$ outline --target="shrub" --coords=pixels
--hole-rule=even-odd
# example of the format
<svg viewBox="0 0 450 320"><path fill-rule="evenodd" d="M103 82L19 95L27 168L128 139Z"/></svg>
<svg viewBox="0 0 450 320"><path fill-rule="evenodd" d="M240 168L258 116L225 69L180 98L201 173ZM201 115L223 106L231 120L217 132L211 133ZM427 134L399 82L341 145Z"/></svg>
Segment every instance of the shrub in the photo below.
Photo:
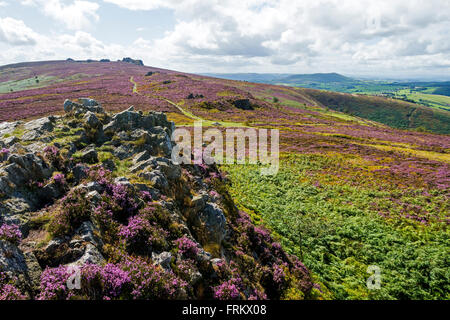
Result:
<svg viewBox="0 0 450 320"><path fill-rule="evenodd" d="M82 223L90 218L90 203L86 196L86 189L72 189L69 193L60 200L58 210L52 219L49 226L49 230L53 235L58 236L69 234L79 227Z"/></svg>
<svg viewBox="0 0 450 320"><path fill-rule="evenodd" d="M14 286L13 281L7 277L7 275L1 272L0 273L0 301L9 300L23 300L27 298L26 296L21 293L19 289Z"/></svg>
<svg viewBox="0 0 450 320"><path fill-rule="evenodd" d="M186 257L191 258L195 258L198 253L198 248L197 243L190 239L185 235L182 235L184 236L180 238L175 241L177 245L179 252Z"/></svg>
<svg viewBox="0 0 450 320"><path fill-rule="evenodd" d="M235 300L239 298L240 297L240 293L241 279L239 278L233 278L229 280L228 280L217 286L213 287L214 297L215 299L222 300Z"/></svg>
<svg viewBox="0 0 450 320"><path fill-rule="evenodd" d="M19 226L18 226L14 224L9 225L7 224L3 224L0 228L0 238L1 240L5 240L15 244L19 244L22 238L22 234L20 230Z"/></svg>

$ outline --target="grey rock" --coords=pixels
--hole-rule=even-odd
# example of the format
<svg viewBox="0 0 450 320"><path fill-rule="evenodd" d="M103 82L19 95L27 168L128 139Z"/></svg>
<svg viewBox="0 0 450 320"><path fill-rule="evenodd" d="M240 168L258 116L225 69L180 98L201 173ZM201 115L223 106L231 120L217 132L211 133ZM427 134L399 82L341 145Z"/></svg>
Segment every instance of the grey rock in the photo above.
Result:
<svg viewBox="0 0 450 320"><path fill-rule="evenodd" d="M99 183L95 181L92 181L87 183L81 184L75 187L74 189L83 189L88 193L94 191L96 191L100 193L103 192L103 188Z"/></svg>
<svg viewBox="0 0 450 320"><path fill-rule="evenodd" d="M43 160L32 153L27 153L29 154L21 155L13 154L8 157L8 162L11 163L3 168L8 173L8 180L17 185L20 186L30 181L41 181L48 178L52 176L52 171L47 164Z"/></svg>
<svg viewBox="0 0 450 320"><path fill-rule="evenodd" d="M5 139L3 139L4 146L2 147L9 147L13 145L18 142L19 142L19 139L17 137L13 136L12 136L10 137L9 137Z"/></svg>
<svg viewBox="0 0 450 320"><path fill-rule="evenodd" d="M169 184L165 176L158 170L152 170L154 171L140 173L139 176L153 183L154 187L158 188L157 189L166 191L168 189L169 185Z"/></svg>
<svg viewBox="0 0 450 320"><path fill-rule="evenodd" d="M87 127L93 128L95 129L100 127L102 125L100 121L96 115L93 112L89 111L85 114L84 119L85 123Z"/></svg>
<svg viewBox="0 0 450 320"><path fill-rule="evenodd" d="M193 218L193 223L195 227L196 233L197 238L202 240L203 243L215 243L220 244L226 235L226 219L224 214L221 208L217 204L208 202L203 209L195 214Z"/></svg>
<svg viewBox="0 0 450 320"><path fill-rule="evenodd" d="M121 160L122 160L131 156L131 151L130 153L131 148L129 146L123 145L121 145L114 149L114 151L113 154Z"/></svg>
<svg viewBox="0 0 450 320"><path fill-rule="evenodd" d="M37 259L33 252L25 252L24 255L25 261L27 268L27 273L32 291L36 292L39 290L40 284L40 277L42 273L42 269L39 264Z"/></svg>
<svg viewBox="0 0 450 320"><path fill-rule="evenodd" d="M155 265L160 265L163 269L167 270L171 270L171 266L170 265L172 258L172 254L169 252L163 252L159 254L152 252L152 259Z"/></svg>
<svg viewBox="0 0 450 320"><path fill-rule="evenodd" d="M83 152L81 158L82 161L86 163L93 164L98 162L98 155L97 151L93 148L89 148L89 149Z"/></svg>
<svg viewBox="0 0 450 320"><path fill-rule="evenodd" d="M64 107L64 111L67 113L71 112L73 108L74 103L68 99L67 98L64 102L63 107Z"/></svg>
<svg viewBox="0 0 450 320"><path fill-rule="evenodd" d="M46 117L28 122L24 124L24 128L27 130L34 130L42 132L47 131L52 131L54 127L54 118L49 117Z"/></svg>
<svg viewBox="0 0 450 320"><path fill-rule="evenodd" d="M6 134L11 134L18 126L22 124L22 122L18 121L14 121L16 122L1 122L0 125L0 136L2 136Z"/></svg>
<svg viewBox="0 0 450 320"><path fill-rule="evenodd" d="M114 179L114 183L117 184L125 185L126 186L130 188L133 188L133 186L130 182L126 177L118 177Z"/></svg>
<svg viewBox="0 0 450 320"><path fill-rule="evenodd" d="M110 171L112 171L116 170L116 166L114 162L111 158L109 158L102 162L102 166L106 169Z"/></svg>
<svg viewBox="0 0 450 320"><path fill-rule="evenodd" d="M98 204L102 199L102 198L99 192L95 190L90 192L86 195L91 201L93 205Z"/></svg>
<svg viewBox="0 0 450 320"><path fill-rule="evenodd" d="M18 276L19 274L23 274L27 272L27 267L25 259L23 253L16 245L4 240L0 240L0 270L5 272L11 276Z"/></svg>
<svg viewBox="0 0 450 320"><path fill-rule="evenodd" d="M88 167L84 165L80 164L77 164L72 170L75 180L78 182L84 178L87 177L86 170Z"/></svg>
<svg viewBox="0 0 450 320"><path fill-rule="evenodd" d="M78 101L82 106L87 107L101 106L96 100L89 98L79 98Z"/></svg>
<svg viewBox="0 0 450 320"><path fill-rule="evenodd" d="M85 248L83 254L79 259L74 262L69 264L69 266L82 266L89 263L89 264L93 264L100 265L104 264L106 261L102 254L101 253L97 248L97 247L90 243L88 243Z"/></svg>
<svg viewBox="0 0 450 320"><path fill-rule="evenodd" d="M151 155L149 151L147 150L145 150L135 155L133 159L133 163L136 164L143 161L147 160L151 158Z"/></svg>
<svg viewBox="0 0 450 320"><path fill-rule="evenodd" d="M36 140L42 137L46 132L50 132L53 131L55 118L53 117L46 117L42 118L28 122L24 124L24 128L26 131L21 138L22 141L27 141ZM49 141L49 137L46 138L47 142Z"/></svg>
<svg viewBox="0 0 450 320"><path fill-rule="evenodd" d="M51 240L50 240L48 244L45 246L43 250L47 253L49 254L53 254L64 242L64 239L60 238L55 238Z"/></svg>
<svg viewBox="0 0 450 320"><path fill-rule="evenodd" d="M94 245L102 247L103 243L95 234L96 229L91 221L86 221L82 223L82 224L76 231L75 233L80 236L80 239L85 242L89 242Z"/></svg>
<svg viewBox="0 0 450 320"><path fill-rule="evenodd" d="M181 176L181 168L179 165L175 165L170 162L163 162L157 161L158 167L164 174L169 180L178 180Z"/></svg>

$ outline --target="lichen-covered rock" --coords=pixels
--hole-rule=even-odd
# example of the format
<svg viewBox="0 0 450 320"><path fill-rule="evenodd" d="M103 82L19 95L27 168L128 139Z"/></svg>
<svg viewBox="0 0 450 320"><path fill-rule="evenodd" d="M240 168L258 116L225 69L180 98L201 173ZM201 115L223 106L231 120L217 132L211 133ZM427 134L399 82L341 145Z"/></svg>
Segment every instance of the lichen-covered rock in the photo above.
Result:
<svg viewBox="0 0 450 320"><path fill-rule="evenodd" d="M8 157L9 164L2 169L6 172L8 181L9 181L17 186L20 186L31 181L40 181L48 178L52 175L52 170L47 163L33 153L29 153L24 155L13 154Z"/></svg>
<svg viewBox="0 0 450 320"><path fill-rule="evenodd" d="M14 130L22 124L22 122L21 121L7 122L6 121L0 123L0 137L5 135L6 134L12 134Z"/></svg>
<svg viewBox="0 0 450 320"><path fill-rule="evenodd" d="M84 114L90 111L90 112L97 113L104 113L104 109L101 106L96 100L88 98L80 98L79 100L78 98L78 103L73 102L67 99L64 102L64 111L67 113L71 113L77 116Z"/></svg>
<svg viewBox="0 0 450 320"><path fill-rule="evenodd" d="M167 270L171 270L171 266L170 266L172 259L172 254L169 252L163 252L159 254L157 254L153 252L152 255L152 259L154 263L155 264L160 266L164 269Z"/></svg>
<svg viewBox="0 0 450 320"><path fill-rule="evenodd" d="M95 114L94 112L89 111L85 114L84 118L85 124L90 128L96 129L97 128L102 125L100 121Z"/></svg>
<svg viewBox="0 0 450 320"><path fill-rule="evenodd" d="M0 243L0 270L7 269L19 277L20 287L30 297L67 299L67 294L53 294L52 289L60 277L64 280L71 267L80 267L86 288L74 293L74 298L103 299L158 299L181 298L197 299L228 298L224 292L232 287L234 298L247 299L257 297L280 298L286 289L301 288L302 296L307 296L312 286L307 270L275 244L268 231L255 227L247 216L237 210L226 190L226 186L216 166L200 165L176 165L170 160L173 144L170 138L175 126L162 113L152 112L145 114L130 108L114 115L106 113L97 101L84 97L76 102L64 101L65 116L39 119L26 123L0 124L0 133L22 132L22 137L0 139L0 147L8 149L0 160L0 223L17 224L25 237L19 245L4 242ZM114 284L114 294L104 292Z"/></svg>
<svg viewBox="0 0 450 320"><path fill-rule="evenodd" d="M13 276L18 276L27 272L27 266L25 258L23 252L14 244L8 241L0 240L0 270L9 274Z"/></svg>
<svg viewBox="0 0 450 320"><path fill-rule="evenodd" d="M81 159L84 163L93 164L98 162L98 154L95 148L88 148L88 149L82 152Z"/></svg>

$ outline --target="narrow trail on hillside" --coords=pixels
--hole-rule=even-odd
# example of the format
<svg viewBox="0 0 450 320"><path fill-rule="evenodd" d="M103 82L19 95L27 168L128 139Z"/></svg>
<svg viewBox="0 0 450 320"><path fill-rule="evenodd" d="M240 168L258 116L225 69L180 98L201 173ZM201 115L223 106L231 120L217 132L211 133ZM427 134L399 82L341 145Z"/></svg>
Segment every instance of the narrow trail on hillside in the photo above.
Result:
<svg viewBox="0 0 450 320"><path fill-rule="evenodd" d="M189 112L174 102L166 98L155 95L145 94L139 92L138 89L138 84L134 81L134 77L132 76L131 76L129 81L133 84L132 92L136 94L142 95L146 96L163 100L167 102L177 108L181 113L190 118L197 121L208 121L201 118Z"/></svg>
<svg viewBox="0 0 450 320"><path fill-rule="evenodd" d="M216 125L227 127L248 127L241 123L218 121L209 120L201 118L190 112L186 110L176 103L167 98L155 95L141 93L138 89L138 85L133 76L131 76L129 80L133 85L132 91L133 93L146 96L163 100L177 108L182 114L191 119L195 121L201 121L204 126L218 126Z"/></svg>

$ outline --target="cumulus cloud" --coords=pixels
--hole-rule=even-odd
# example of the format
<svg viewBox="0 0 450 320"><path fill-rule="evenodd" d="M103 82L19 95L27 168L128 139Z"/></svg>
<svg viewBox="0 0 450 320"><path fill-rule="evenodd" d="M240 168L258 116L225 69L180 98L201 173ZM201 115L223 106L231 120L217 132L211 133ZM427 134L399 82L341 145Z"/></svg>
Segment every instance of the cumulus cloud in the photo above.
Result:
<svg viewBox="0 0 450 320"><path fill-rule="evenodd" d="M94 2L78 0L72 2L67 5L59 0L22 0L22 5L35 6L39 7L44 13L46 15L64 24L68 28L72 30L80 30L89 27L94 23L100 20L97 11L99 8L99 4Z"/></svg>
<svg viewBox="0 0 450 320"><path fill-rule="evenodd" d="M20 0L23 5L34 6L44 14L58 21L74 32L63 29L64 35L54 31L52 37L54 44L50 44L33 34L20 31L24 26L18 26L16 36L9 27L8 39L1 27L0 40L11 45L35 44L33 53L47 56L52 52L59 57L66 53L71 56L69 48L81 58L89 58L131 56L143 59L147 64L191 72L337 72L349 74L414 74L419 75L432 69L448 75L450 56L450 38L447 33L450 28L450 0L410 0L406 1L378 0L322 0L310 1L274 0L106 0L101 1L79 0ZM136 30L134 43L130 46L107 43L93 37L87 28L98 23L101 3L113 4L122 10L137 11L149 11L163 8L171 10L174 16L175 24L159 35L146 35L149 26L141 25Z"/></svg>
<svg viewBox="0 0 450 320"><path fill-rule="evenodd" d="M418 68L423 67L423 57L427 57L433 65L447 66L447 62L450 55L450 39L447 35L450 21L450 1L429 0L396 1L384 0L374 1L362 0L273 1L265 0L187 0L183 1L111 0L103 0L130 10L152 10L160 8L172 9L177 19L177 24L160 39L153 42L155 50L168 51L160 48L169 48L177 58L185 53L185 61L197 61L199 56L214 61L218 57L231 61L244 58L249 68L255 67L262 71L274 72L288 68L309 68L313 71L318 68L322 71L353 71L374 68L384 68L401 69L393 61L400 65L406 56L409 65ZM217 69L213 64L210 68Z"/></svg>
<svg viewBox="0 0 450 320"><path fill-rule="evenodd" d="M7 17L5 18L0 18L0 42L4 42L11 45L32 45L36 43L38 36L34 31L27 27L23 21L14 19L15 18Z"/></svg>

